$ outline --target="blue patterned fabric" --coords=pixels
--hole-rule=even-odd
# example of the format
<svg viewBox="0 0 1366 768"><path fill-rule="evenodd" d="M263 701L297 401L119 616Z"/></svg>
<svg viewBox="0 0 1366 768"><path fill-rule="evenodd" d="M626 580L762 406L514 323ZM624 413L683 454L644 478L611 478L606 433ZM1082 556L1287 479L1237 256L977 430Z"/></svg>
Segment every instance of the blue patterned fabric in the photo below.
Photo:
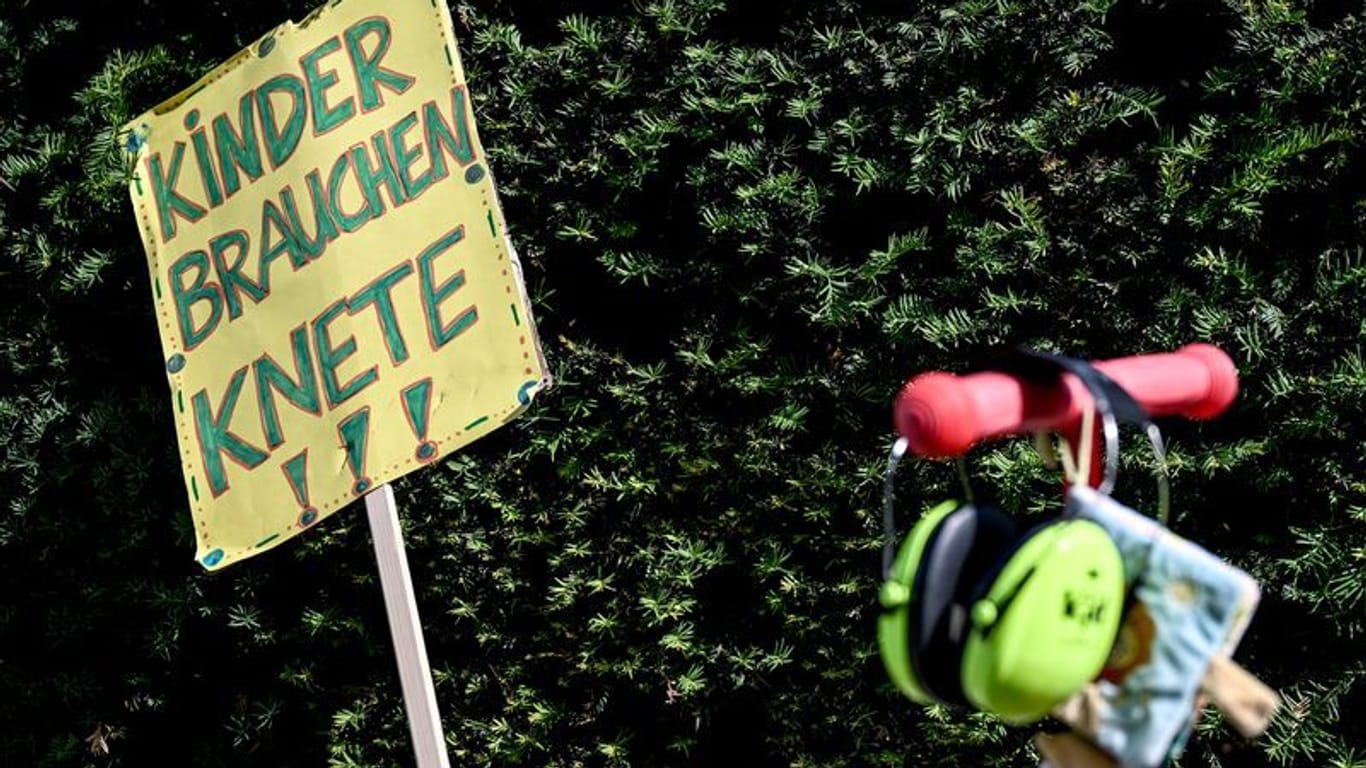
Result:
<svg viewBox="0 0 1366 768"><path fill-rule="evenodd" d="M1213 657L1231 655L1249 621L1260 596L1258 585L1250 576L1151 519L1090 488L1078 485L1069 491L1066 514L1092 520L1106 529L1122 554L1133 601L1126 612L1126 627L1103 676L1095 685L1100 699L1094 731L1085 734L1117 760L1121 768L1157 768L1182 753L1191 731L1200 684Z"/></svg>

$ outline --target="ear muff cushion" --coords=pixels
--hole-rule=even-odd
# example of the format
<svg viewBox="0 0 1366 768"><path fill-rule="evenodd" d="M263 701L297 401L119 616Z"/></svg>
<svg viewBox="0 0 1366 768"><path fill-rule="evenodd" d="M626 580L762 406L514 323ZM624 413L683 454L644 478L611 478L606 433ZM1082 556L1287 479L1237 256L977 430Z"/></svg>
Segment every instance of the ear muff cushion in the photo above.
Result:
<svg viewBox="0 0 1366 768"><path fill-rule="evenodd" d="M965 638L962 662L962 688L973 706L1016 724L1035 722L1100 673L1112 648L1123 609L1125 595L1123 562L1117 547L1101 527L1088 520L1061 520L1042 525L1025 535L983 585L979 600L971 607L974 625Z"/></svg>
<svg viewBox="0 0 1366 768"><path fill-rule="evenodd" d="M961 683L960 667L964 638L969 626L969 613L972 597L978 592L980 580L1000 559L1003 552L1011 547L1017 536L1016 528L1011 519L995 507L987 505L965 505L945 517L930 534L916 571L910 598L909 644L912 670L922 687L935 698L948 704L968 704Z"/></svg>
<svg viewBox="0 0 1366 768"><path fill-rule="evenodd" d="M885 610L878 619L878 637L880 654L889 678L903 694L920 704L928 704L934 701L916 678L911 662L910 639L911 632L910 597L916 572L927 542L939 523L959 506L958 501L948 500L925 512L909 534L901 543L881 595Z"/></svg>

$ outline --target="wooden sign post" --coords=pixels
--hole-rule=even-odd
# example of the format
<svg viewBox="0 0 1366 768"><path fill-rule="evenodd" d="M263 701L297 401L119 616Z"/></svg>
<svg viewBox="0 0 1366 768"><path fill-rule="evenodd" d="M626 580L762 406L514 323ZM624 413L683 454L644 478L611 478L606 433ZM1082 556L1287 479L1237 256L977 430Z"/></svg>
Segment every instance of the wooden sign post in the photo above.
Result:
<svg viewBox="0 0 1366 768"><path fill-rule="evenodd" d="M404 698L418 768L449 768L449 762L413 586L406 557L395 497L391 486L386 483L366 496L365 501Z"/></svg>

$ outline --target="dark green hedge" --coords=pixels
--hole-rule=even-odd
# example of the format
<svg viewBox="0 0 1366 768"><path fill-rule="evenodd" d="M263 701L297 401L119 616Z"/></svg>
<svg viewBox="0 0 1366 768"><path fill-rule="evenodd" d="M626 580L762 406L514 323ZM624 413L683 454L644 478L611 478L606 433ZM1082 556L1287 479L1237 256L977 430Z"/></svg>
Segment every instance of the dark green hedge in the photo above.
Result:
<svg viewBox="0 0 1366 768"><path fill-rule="evenodd" d="M396 484L455 765L1030 765L1028 733L978 717L913 707L888 688L873 646L880 529L879 486L895 389L918 370L963 368L990 344L1018 341L1100 359L1209 341L1236 357L1245 387L1233 412L1211 424L1171 423L1175 526L1263 579L1266 599L1237 658L1284 694L1288 705L1266 740L1248 746L1214 716L1206 719L1184 765L1366 765L1363 635L1366 600L1366 365L1363 361L1366 211L1366 33L1359 3L1268 0L1157 2L982 0L962 3L488 0L454 7L477 110L558 383L527 417L435 468ZM0 385L0 765L385 766L412 762L368 533L359 508L338 514L303 539L214 576L195 565L146 274L112 131L281 21L308 13L304 2L2 0L0 13ZM974 453L974 476L1023 515L1056 511L1057 484L1022 440ZM913 462L901 494L910 513L954 490L951 466ZM1140 444L1133 442L1120 493L1152 508ZM90 754L90 735L103 735L107 754Z"/></svg>

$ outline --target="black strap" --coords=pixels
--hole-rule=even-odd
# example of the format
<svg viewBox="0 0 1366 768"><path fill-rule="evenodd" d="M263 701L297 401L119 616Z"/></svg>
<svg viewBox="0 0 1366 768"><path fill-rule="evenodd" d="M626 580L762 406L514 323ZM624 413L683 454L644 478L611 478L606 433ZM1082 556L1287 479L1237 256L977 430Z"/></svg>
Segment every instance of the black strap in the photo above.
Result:
<svg viewBox="0 0 1366 768"><path fill-rule="evenodd" d="M1065 371L1077 376L1096 400L1098 411L1105 407L1117 422L1143 426L1153 423L1147 411L1118 383L1087 361L1053 353L1035 350L1021 346L998 354L988 366L992 369L1010 373L1022 379L1045 385L1055 383L1060 373Z"/></svg>
<svg viewBox="0 0 1366 768"><path fill-rule="evenodd" d="M1043 385L1055 384L1063 372L1074 374L1091 393L1107 439L1106 461L1108 477L1101 490L1108 494L1117 474L1118 456L1118 425L1128 424L1142 427L1152 443L1155 456L1165 469L1165 453L1160 431L1145 408L1127 390L1086 360L1018 346L998 351L989 358L984 368L1010 373L1023 380ZM1164 470L1159 488L1160 498L1159 520L1166 524L1169 491Z"/></svg>

